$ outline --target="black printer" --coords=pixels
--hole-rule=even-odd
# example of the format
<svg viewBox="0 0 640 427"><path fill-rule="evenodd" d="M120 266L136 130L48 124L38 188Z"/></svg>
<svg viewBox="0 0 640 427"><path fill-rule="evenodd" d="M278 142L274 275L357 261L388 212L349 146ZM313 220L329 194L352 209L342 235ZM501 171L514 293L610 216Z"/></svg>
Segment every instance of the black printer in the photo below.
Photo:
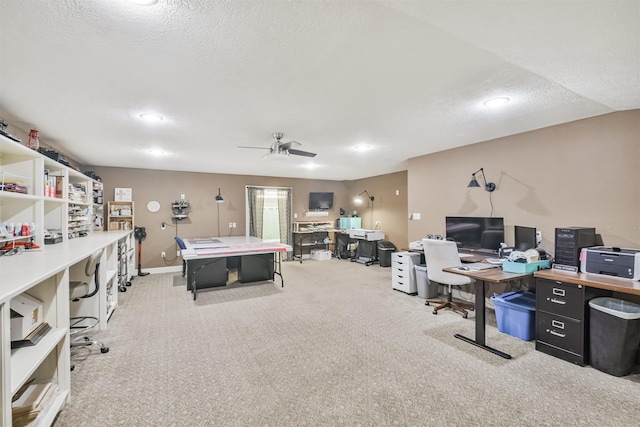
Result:
<svg viewBox="0 0 640 427"><path fill-rule="evenodd" d="M581 264L580 268L581 272L608 275L633 280L640 280L640 249L625 249L613 247L596 246L592 247L583 248L581 252Z"/></svg>

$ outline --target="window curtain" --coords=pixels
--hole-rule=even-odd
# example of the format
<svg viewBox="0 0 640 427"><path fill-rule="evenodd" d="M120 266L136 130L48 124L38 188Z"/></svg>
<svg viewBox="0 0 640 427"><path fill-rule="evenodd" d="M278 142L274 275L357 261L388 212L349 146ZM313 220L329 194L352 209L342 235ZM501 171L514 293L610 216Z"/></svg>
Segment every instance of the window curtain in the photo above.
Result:
<svg viewBox="0 0 640 427"><path fill-rule="evenodd" d="M277 188L278 212L280 236L280 242L284 244L293 245L292 228L292 188ZM287 252L287 260L292 260L292 252Z"/></svg>
<svg viewBox="0 0 640 427"><path fill-rule="evenodd" d="M264 187L255 187L247 186L247 195L249 211L249 232L250 236L262 238L263 232L264 202Z"/></svg>

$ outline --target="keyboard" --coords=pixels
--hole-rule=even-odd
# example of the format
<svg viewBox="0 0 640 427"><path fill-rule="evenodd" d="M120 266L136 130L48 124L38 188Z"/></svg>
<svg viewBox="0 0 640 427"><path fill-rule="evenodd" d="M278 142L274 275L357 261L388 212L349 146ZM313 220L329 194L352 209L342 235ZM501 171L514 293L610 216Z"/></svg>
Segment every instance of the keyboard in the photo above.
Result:
<svg viewBox="0 0 640 427"><path fill-rule="evenodd" d="M485 261L491 264L497 265L501 265L504 261L504 259L496 258L486 258Z"/></svg>

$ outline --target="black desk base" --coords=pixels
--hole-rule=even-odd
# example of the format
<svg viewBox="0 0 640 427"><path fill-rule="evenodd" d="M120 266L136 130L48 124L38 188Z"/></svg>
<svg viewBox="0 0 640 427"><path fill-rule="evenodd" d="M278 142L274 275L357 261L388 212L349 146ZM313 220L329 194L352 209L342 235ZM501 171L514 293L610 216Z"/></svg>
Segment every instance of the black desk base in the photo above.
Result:
<svg viewBox="0 0 640 427"><path fill-rule="evenodd" d="M485 281L476 279L475 306L475 313L476 317L475 322L476 327L475 334L475 340L472 339L459 334L455 334L454 337L481 348L506 359L511 359L510 355L501 351L485 345L485 292L486 288Z"/></svg>
<svg viewBox="0 0 640 427"><path fill-rule="evenodd" d="M197 289L226 286L228 278L228 264L235 266L237 263L239 282L243 283L269 280L274 281L275 275L280 276L281 282L281 287L285 287L281 267L281 252L274 253L261 253L248 255L213 258L197 259L190 260L186 262L187 277L187 290L192 291L193 297L193 301L197 299Z"/></svg>

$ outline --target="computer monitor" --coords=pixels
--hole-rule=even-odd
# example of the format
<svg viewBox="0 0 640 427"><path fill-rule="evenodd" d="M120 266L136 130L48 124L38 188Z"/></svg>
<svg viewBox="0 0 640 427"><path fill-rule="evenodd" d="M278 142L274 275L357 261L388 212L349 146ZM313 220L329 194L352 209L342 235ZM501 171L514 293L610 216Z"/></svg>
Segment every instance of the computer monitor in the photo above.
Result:
<svg viewBox="0 0 640 427"><path fill-rule="evenodd" d="M515 250L521 251L525 251L529 249L535 249L537 246L536 232L536 228L521 226L514 226L515 244Z"/></svg>
<svg viewBox="0 0 640 427"><path fill-rule="evenodd" d="M504 219L497 217L446 217L446 239L455 241L460 249L477 250L484 251L492 253L497 251L500 247L500 243L504 241Z"/></svg>

